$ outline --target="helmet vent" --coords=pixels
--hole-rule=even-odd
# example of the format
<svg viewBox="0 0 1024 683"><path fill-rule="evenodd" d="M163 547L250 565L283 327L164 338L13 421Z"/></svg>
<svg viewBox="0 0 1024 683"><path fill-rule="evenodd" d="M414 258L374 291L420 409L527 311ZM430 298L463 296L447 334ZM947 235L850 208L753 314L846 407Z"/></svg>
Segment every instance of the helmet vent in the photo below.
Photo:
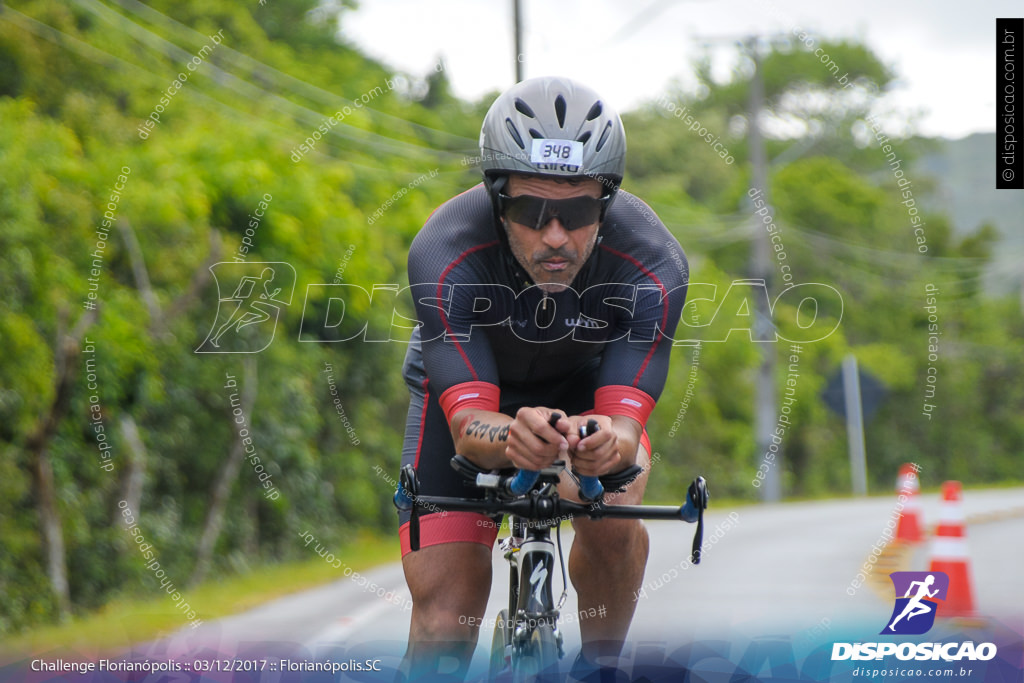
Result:
<svg viewBox="0 0 1024 683"><path fill-rule="evenodd" d="M507 130L513 139L520 148L521 149L525 150L525 145L519 132L509 117L505 121Z"/></svg>
<svg viewBox="0 0 1024 683"><path fill-rule="evenodd" d="M535 114L528 104L520 98L516 98L515 103L515 109L524 115L530 118L536 118Z"/></svg>
<svg viewBox="0 0 1024 683"><path fill-rule="evenodd" d="M602 132L600 137L596 145L596 151L600 151L603 147L608 139L610 133L612 128L612 124L609 120Z"/></svg>
<svg viewBox="0 0 1024 683"><path fill-rule="evenodd" d="M564 128L567 105L563 95L558 95L556 98L554 103L555 111L558 122L560 128Z"/></svg>
<svg viewBox="0 0 1024 683"><path fill-rule="evenodd" d="M584 144L590 139L592 135L591 131L588 130L578 137L577 141Z"/></svg>
<svg viewBox="0 0 1024 683"><path fill-rule="evenodd" d="M601 115L603 108L601 102L597 100L592 106L586 117L586 121L591 121L595 119Z"/></svg>
<svg viewBox="0 0 1024 683"><path fill-rule="evenodd" d="M528 132L533 139L543 139L546 137L542 133L536 130L537 129L530 128Z"/></svg>

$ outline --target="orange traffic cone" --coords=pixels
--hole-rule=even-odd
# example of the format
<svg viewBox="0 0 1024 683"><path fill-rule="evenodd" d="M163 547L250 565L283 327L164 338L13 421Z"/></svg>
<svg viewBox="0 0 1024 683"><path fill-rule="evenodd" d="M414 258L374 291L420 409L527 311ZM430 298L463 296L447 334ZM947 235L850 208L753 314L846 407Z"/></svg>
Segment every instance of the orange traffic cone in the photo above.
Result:
<svg viewBox="0 0 1024 683"><path fill-rule="evenodd" d="M914 465L906 463L901 466L897 483L897 493L906 497L902 514L899 519L896 535L896 540L912 543L917 543L923 540L920 503L918 499L919 489L919 484L917 476L917 470Z"/></svg>
<svg viewBox="0 0 1024 683"><path fill-rule="evenodd" d="M965 529L965 518L962 506L961 482L956 481L948 481L943 484L943 501L941 506L939 523L933 540L931 561L929 571L944 571L949 577L949 587L947 596L939 612L940 616L971 616L975 614L974 602L970 574Z"/></svg>

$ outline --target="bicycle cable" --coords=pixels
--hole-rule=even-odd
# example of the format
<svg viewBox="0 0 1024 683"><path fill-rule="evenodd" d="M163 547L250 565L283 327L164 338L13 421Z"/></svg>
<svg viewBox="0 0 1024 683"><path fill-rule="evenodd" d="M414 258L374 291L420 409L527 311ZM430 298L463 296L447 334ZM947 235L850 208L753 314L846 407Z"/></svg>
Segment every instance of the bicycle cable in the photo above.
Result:
<svg viewBox="0 0 1024 683"><path fill-rule="evenodd" d="M564 556L561 541L561 522L556 527L556 537L559 559L563 582L563 590L556 607L556 611L560 611L567 599L567 580Z"/></svg>

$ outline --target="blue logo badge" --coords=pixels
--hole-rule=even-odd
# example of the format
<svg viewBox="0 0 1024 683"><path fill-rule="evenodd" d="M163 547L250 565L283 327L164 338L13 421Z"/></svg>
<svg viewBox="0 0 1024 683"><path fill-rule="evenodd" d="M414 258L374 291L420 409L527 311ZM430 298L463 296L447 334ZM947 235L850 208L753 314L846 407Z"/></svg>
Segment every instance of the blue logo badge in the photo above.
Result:
<svg viewBox="0 0 1024 683"><path fill-rule="evenodd" d="M890 577L894 585L896 597L894 608L886 627L879 634L921 635L932 629L938 606L937 600L945 600L949 585L948 575L943 572L907 572L891 572Z"/></svg>

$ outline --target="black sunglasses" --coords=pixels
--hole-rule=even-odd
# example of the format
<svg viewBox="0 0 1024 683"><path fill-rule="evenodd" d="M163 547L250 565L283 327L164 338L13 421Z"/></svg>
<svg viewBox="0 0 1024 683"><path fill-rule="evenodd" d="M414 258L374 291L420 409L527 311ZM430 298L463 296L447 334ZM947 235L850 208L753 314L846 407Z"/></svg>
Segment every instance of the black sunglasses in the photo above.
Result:
<svg viewBox="0 0 1024 683"><path fill-rule="evenodd" d="M584 196L565 199L548 199L529 195L511 196L499 194L499 212L511 221L539 231L551 220L557 217L567 231L571 231L597 223L602 220L612 197L608 195L598 198Z"/></svg>

